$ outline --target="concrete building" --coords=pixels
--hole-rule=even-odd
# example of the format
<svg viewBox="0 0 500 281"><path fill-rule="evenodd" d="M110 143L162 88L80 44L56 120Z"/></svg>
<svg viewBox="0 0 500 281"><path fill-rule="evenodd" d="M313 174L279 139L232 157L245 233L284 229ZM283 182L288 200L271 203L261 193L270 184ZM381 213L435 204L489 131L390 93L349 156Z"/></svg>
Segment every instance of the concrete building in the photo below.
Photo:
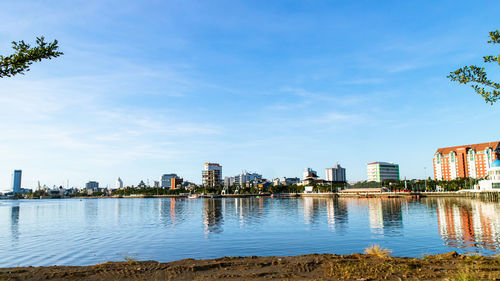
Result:
<svg viewBox="0 0 500 281"><path fill-rule="evenodd" d="M485 180L481 180L478 185L480 191L500 191L500 160L496 160L491 163L490 169L489 167L488 172Z"/></svg>
<svg viewBox="0 0 500 281"><path fill-rule="evenodd" d="M86 183L85 188L88 189L94 189L99 188L99 183L95 181L90 181Z"/></svg>
<svg viewBox="0 0 500 281"><path fill-rule="evenodd" d="M262 175L261 175L257 173L250 173L246 171L241 172L243 173L237 175L233 177L225 177L224 180L224 186L226 187L234 185L239 185L241 186L253 181L262 180Z"/></svg>
<svg viewBox="0 0 500 281"><path fill-rule="evenodd" d="M222 166L217 163L204 163L204 168L202 171L202 182L203 186L212 187L214 187L219 186L223 184L222 179Z"/></svg>
<svg viewBox="0 0 500 281"><path fill-rule="evenodd" d="M296 177L292 178L283 177L279 179L279 183L282 185L292 185L300 183L300 178Z"/></svg>
<svg viewBox="0 0 500 281"><path fill-rule="evenodd" d="M384 180L400 180L399 173L399 165L394 163L382 162L367 163L367 173L368 181L382 182Z"/></svg>
<svg viewBox="0 0 500 281"><path fill-rule="evenodd" d="M87 195L91 195L95 193L93 192L98 192L100 191L99 187L99 183L95 181L90 181L86 183L85 188Z"/></svg>
<svg viewBox="0 0 500 281"><path fill-rule="evenodd" d="M313 175L315 175L317 178L317 172L313 170L310 168L306 168L303 173L303 177L301 178L305 179Z"/></svg>
<svg viewBox="0 0 500 281"><path fill-rule="evenodd" d="M119 176L116 182L115 187L117 189L122 189L123 187L123 182Z"/></svg>
<svg viewBox="0 0 500 281"><path fill-rule="evenodd" d="M177 178L177 175L174 173L170 174L166 174L162 175L161 180L161 187L164 188L171 188L172 177L173 178Z"/></svg>
<svg viewBox="0 0 500 281"><path fill-rule="evenodd" d="M492 142L451 147L438 148L433 158L434 178L437 180L452 180L458 178L481 178L486 177L488 170L495 159L500 159L500 141Z"/></svg>
<svg viewBox="0 0 500 281"><path fill-rule="evenodd" d="M234 177L235 179L235 184L243 185L245 183L257 180L261 180L262 179L262 175L255 173L249 173L245 171L240 174Z"/></svg>
<svg viewBox="0 0 500 281"><path fill-rule="evenodd" d="M333 167L335 168L326 168L326 181L335 182L347 182L346 177L346 169L341 167L339 164L337 164Z"/></svg>
<svg viewBox="0 0 500 281"><path fill-rule="evenodd" d="M224 177L224 187L229 187L235 185L235 177Z"/></svg>
<svg viewBox="0 0 500 281"><path fill-rule="evenodd" d="M170 189L174 190L175 189L180 188L182 187L183 179L178 177L175 177L171 179Z"/></svg>
<svg viewBox="0 0 500 281"><path fill-rule="evenodd" d="M313 183L319 184L323 184L325 183L324 180L318 178L316 171L312 170L311 168L307 168L304 172L303 176L305 177L297 184L304 186L309 185Z"/></svg>
<svg viewBox="0 0 500 281"><path fill-rule="evenodd" d="M280 179L279 178L275 178L272 180L273 186L277 186L280 185Z"/></svg>
<svg viewBox="0 0 500 281"><path fill-rule="evenodd" d="M13 182L12 186L13 192L14 194L22 192L21 191L21 184L22 174L22 170L15 170L13 174L13 178L12 182Z"/></svg>

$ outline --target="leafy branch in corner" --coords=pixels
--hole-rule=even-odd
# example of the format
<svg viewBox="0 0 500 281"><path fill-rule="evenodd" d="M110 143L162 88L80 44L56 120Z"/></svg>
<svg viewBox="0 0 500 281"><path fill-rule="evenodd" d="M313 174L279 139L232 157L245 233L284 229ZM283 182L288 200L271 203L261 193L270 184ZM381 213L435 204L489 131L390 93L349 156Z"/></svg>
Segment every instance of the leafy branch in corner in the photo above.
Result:
<svg viewBox="0 0 500 281"><path fill-rule="evenodd" d="M484 67L480 67L473 65L469 66L465 66L452 72L447 76L450 80L459 82L461 84L466 84L471 83L471 87L479 94L484 98L486 102L492 104L500 99L500 84L492 81L488 79ZM500 34L498 30L489 33L490 39L487 43L496 44L500 43ZM484 56L483 58L485 63L497 62L500 66L500 55L496 56L490 56Z"/></svg>
<svg viewBox="0 0 500 281"><path fill-rule="evenodd" d="M38 62L44 59L50 59L58 57L64 53L59 51L58 41L56 39L52 42L45 42L43 36L41 37L37 37L36 42L37 46L33 47L23 41L16 42L12 41L12 47L15 51L14 54L7 56L0 55L0 78L13 76L19 74L24 74L25 71L29 71L30 65L34 62Z"/></svg>

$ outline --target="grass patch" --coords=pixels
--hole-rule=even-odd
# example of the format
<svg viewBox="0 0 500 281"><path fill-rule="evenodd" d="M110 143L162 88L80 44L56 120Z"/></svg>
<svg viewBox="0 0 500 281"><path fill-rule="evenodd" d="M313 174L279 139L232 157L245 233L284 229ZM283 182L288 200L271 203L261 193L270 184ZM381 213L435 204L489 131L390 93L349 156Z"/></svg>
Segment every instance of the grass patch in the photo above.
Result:
<svg viewBox="0 0 500 281"><path fill-rule="evenodd" d="M455 279L455 281L479 281L480 279L478 278L473 274L465 272L461 272L459 273L458 273Z"/></svg>
<svg viewBox="0 0 500 281"><path fill-rule="evenodd" d="M482 256L480 255L467 255L466 258L467 260L472 261L478 261L482 259Z"/></svg>
<svg viewBox="0 0 500 281"><path fill-rule="evenodd" d="M136 264L137 263L137 259L135 257L129 256L124 256L124 260L128 263L132 265Z"/></svg>
<svg viewBox="0 0 500 281"><path fill-rule="evenodd" d="M374 244L364 250L366 254L382 258L388 258L392 252L393 251L385 248L383 248L376 244Z"/></svg>

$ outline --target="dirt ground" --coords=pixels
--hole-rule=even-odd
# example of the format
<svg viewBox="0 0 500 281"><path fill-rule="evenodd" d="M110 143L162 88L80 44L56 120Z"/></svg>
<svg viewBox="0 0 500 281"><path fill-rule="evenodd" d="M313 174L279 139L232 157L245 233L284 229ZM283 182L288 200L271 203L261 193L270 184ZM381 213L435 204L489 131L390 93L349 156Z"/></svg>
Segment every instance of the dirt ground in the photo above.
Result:
<svg viewBox="0 0 500 281"><path fill-rule="evenodd" d="M0 269L0 280L265 280L269 279L290 280L439 280L500 280L500 258L477 256L465 256L452 252L450 253L421 258L379 257L372 255L361 254L343 255L318 254L284 257L229 257L207 260L186 259L167 263L161 263L153 261L141 261L111 262L90 266L64 266L4 268Z"/></svg>

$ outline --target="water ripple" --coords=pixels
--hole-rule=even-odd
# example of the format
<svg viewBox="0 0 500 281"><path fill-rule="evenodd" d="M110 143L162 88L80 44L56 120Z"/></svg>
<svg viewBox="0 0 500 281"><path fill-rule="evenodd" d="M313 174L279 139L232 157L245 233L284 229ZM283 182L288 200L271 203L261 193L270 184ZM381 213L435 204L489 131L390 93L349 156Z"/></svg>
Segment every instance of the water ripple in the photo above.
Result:
<svg viewBox="0 0 500 281"><path fill-rule="evenodd" d="M395 199L244 198L218 199L200 199L196 200L163 198L159 199L138 199L38 200L0 201L0 266L84 265L121 260L128 256L143 260L152 259L165 262L184 258L213 258L223 256L273 255L291 255L313 253L324 253L347 254L361 251L374 242L392 250L395 255L419 257L423 255L453 251L494 255L500 253L500 204L472 200L448 198L415 200Z"/></svg>

